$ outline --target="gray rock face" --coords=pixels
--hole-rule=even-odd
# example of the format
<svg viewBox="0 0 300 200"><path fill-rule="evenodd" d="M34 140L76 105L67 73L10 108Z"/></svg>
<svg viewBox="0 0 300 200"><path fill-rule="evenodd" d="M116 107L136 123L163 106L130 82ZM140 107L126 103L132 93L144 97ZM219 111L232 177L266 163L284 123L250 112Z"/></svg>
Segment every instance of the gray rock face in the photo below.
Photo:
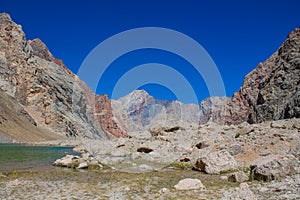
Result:
<svg viewBox="0 0 300 200"><path fill-rule="evenodd" d="M211 98L204 99L200 104L200 110L199 108L200 114L200 124L204 124L210 122L214 122L220 124L224 124L225 122L225 117L229 114L226 112L230 112L227 109L227 104L230 99L231 98L225 97L209 97Z"/></svg>
<svg viewBox="0 0 300 200"><path fill-rule="evenodd" d="M32 123L36 123L38 127L42 127L62 135L86 137L99 139L112 137L111 133L116 136L123 136L127 134L118 127L114 121L115 119L112 113L110 102L104 97L95 95L81 80L68 69L61 60L55 58L41 40L37 39L27 41L21 26L13 22L8 14L0 14L0 88L17 100L24 109L24 112L33 119ZM95 115L95 113L102 113L102 115Z"/></svg>
<svg viewBox="0 0 300 200"><path fill-rule="evenodd" d="M60 139L63 138L59 135L38 127L34 120L24 109L17 101L17 100L9 95L5 92L0 89L0 143L9 143L21 141L24 142L28 142L50 140Z"/></svg>
<svg viewBox="0 0 300 200"><path fill-rule="evenodd" d="M276 52L268 59L264 62L259 64L256 68L245 77L244 82L240 90L235 93L231 99L227 100L219 101L213 98L210 98L201 102L200 106L203 117L200 122L201 124L210 121L220 124L239 124L243 122L258 123L265 121L285 119L296 117L296 119L300 117L300 50L300 28L297 28L289 34L286 40ZM211 106L212 102L215 101L215 105Z"/></svg>
<svg viewBox="0 0 300 200"><path fill-rule="evenodd" d="M112 100L112 106L114 111L114 115L123 121L123 124L125 124L127 132L144 131L154 127L162 127L162 129L166 129L167 127L171 127L180 126L184 124L198 124L200 115L199 106L195 104L182 104L181 102L177 101L158 100L149 95L146 91L142 90L136 90L126 96L121 98L118 100Z"/></svg>

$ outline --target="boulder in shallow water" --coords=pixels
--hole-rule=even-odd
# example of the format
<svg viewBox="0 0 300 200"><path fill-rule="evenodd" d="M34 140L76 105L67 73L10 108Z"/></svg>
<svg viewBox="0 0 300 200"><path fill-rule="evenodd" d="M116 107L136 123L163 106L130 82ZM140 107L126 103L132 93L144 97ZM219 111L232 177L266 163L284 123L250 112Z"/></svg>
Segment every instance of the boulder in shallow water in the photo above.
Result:
<svg viewBox="0 0 300 200"><path fill-rule="evenodd" d="M79 158L78 156L70 155L66 155L65 157L58 159L53 163L55 165L53 166L68 167L73 168L78 166L79 164Z"/></svg>

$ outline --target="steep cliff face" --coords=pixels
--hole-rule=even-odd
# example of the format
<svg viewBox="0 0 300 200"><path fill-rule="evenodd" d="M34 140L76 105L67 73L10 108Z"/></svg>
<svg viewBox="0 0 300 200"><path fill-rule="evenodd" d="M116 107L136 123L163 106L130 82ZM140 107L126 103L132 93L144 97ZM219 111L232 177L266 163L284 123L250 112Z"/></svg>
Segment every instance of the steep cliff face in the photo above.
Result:
<svg viewBox="0 0 300 200"><path fill-rule="evenodd" d="M62 136L58 134L52 133L48 130L37 127L34 120L15 99L0 89L0 143L10 143L14 141L30 142L41 141L49 140L62 139Z"/></svg>
<svg viewBox="0 0 300 200"><path fill-rule="evenodd" d="M257 123L269 120L276 120L296 117L300 118L300 28L298 28L289 34L286 40L276 52L268 59L264 62L259 64L256 69L249 73L245 78L243 85L239 91L235 93L228 105L228 113L226 119L227 123L240 123L247 120L250 123Z"/></svg>
<svg viewBox="0 0 300 200"><path fill-rule="evenodd" d="M95 111L94 115L95 115L98 121L106 133L111 133L107 135L109 139L111 134L116 137L125 137L127 134L125 128L125 127L122 121L116 117L112 110L111 101L109 100L107 95L103 95L99 96L97 95L95 99Z"/></svg>
<svg viewBox="0 0 300 200"><path fill-rule="evenodd" d="M228 113L227 107L228 108L227 104L230 100L230 98L226 97L221 97L215 96L217 97L210 97L201 101L200 105L199 106L200 118L199 122L200 124L204 124L208 122L214 122L220 124L224 124L225 122L225 118L227 117Z"/></svg>
<svg viewBox="0 0 300 200"><path fill-rule="evenodd" d="M97 96L75 75L68 69L61 60L55 58L41 40L37 39L27 41L21 26L13 22L8 14L0 14L0 87L8 94L17 99L24 109L34 120L37 126L47 128L51 131L72 136L77 136L93 138L107 138L113 135L117 136L126 134L117 126L114 126L114 119L112 115L111 106L109 101L97 101L105 97ZM95 113L103 113L104 109L108 115L95 116ZM105 129L101 127L105 125Z"/></svg>

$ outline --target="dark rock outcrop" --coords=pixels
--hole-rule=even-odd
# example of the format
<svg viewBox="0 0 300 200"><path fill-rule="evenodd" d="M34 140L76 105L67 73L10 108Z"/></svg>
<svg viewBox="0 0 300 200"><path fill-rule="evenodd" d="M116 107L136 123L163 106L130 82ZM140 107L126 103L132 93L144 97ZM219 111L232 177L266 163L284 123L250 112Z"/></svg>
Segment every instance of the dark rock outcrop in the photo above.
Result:
<svg viewBox="0 0 300 200"><path fill-rule="evenodd" d="M227 116L225 119L227 123L240 123L246 121L250 123L259 123L264 121L285 119L294 117L299 118L300 116L300 28L298 28L289 34L286 40L276 52L268 59L264 62L259 64L256 69L249 73L245 78L243 85L239 91L234 94L232 98L228 103L228 109Z"/></svg>

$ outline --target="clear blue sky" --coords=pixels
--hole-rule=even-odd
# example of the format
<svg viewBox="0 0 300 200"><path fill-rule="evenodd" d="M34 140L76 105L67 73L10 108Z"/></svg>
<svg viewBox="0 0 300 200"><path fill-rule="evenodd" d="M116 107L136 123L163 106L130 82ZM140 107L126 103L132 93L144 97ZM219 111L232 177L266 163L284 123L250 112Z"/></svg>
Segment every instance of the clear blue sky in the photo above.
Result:
<svg viewBox="0 0 300 200"><path fill-rule="evenodd" d="M102 0L98 1L68 0L35 1L31 0L0 0L0 11L10 13L13 20L22 25L28 39L39 38L44 41L54 55L62 60L75 74L88 53L101 42L113 35L129 29L141 27L162 27L176 30L185 34L194 39L205 48L216 64L222 76L225 86L227 96L231 96L242 84L244 76L256 67L258 63L268 58L281 44L285 40L288 33L300 25L300 0L271 1L263 0L242 1L238 0L234 1L213 0L209 1L193 0L186 1L182 0L128 0L124 1L118 0ZM108 69L101 81L105 82L105 86L98 87L97 92L111 95L112 89L120 76L133 66L152 62L162 63L173 67L188 77L197 94L199 99L207 98L209 94L203 81L192 77L193 71L189 70L188 64L175 55L158 50L141 50L119 57ZM152 95L161 99L174 99L172 92L161 86L153 85L147 85L143 87Z"/></svg>

